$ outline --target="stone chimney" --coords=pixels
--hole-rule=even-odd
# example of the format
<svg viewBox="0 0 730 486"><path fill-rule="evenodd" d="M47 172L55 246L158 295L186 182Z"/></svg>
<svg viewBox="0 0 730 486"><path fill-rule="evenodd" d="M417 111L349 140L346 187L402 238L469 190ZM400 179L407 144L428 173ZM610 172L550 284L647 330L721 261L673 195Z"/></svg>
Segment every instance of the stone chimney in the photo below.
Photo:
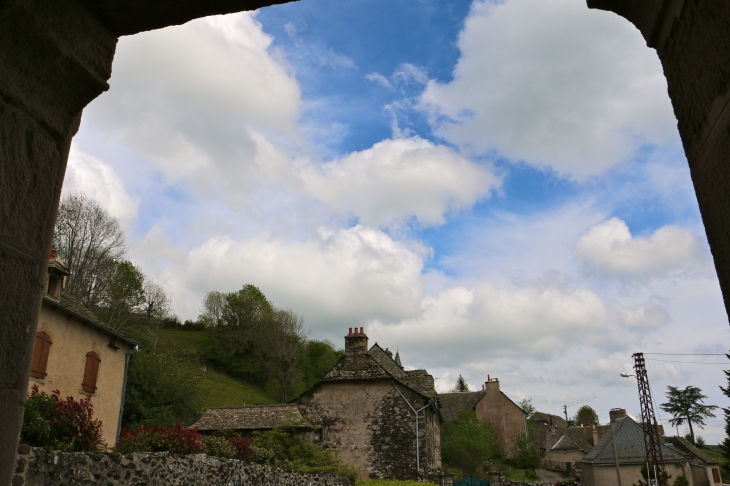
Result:
<svg viewBox="0 0 730 486"><path fill-rule="evenodd" d="M359 333L357 327L353 328L349 328L348 334L345 338L345 355L355 355L368 353L368 340L367 336L364 332L363 327L359 327Z"/></svg>
<svg viewBox="0 0 730 486"><path fill-rule="evenodd" d="M614 423L617 419L619 419L623 418L627 416L626 410L621 408L615 408L610 410L609 414L610 418L610 423Z"/></svg>
<svg viewBox="0 0 730 486"><path fill-rule="evenodd" d="M486 392L485 396L489 403L498 404L500 395L500 387L498 378L492 378L488 374L488 381L484 385L484 389Z"/></svg>
<svg viewBox="0 0 730 486"><path fill-rule="evenodd" d="M46 283L45 294L48 297L59 302L61 293L61 289L65 287L66 278L69 274L68 269L60 258L58 258L56 249L52 248L49 256L48 265L48 275Z"/></svg>
<svg viewBox="0 0 730 486"><path fill-rule="evenodd" d="M393 358L392 350L391 352L387 347L384 351L386 355L388 355L392 360Z"/></svg>
<svg viewBox="0 0 730 486"><path fill-rule="evenodd" d="M592 432L593 445L596 446L598 442L599 438L598 437L598 433L594 425Z"/></svg>

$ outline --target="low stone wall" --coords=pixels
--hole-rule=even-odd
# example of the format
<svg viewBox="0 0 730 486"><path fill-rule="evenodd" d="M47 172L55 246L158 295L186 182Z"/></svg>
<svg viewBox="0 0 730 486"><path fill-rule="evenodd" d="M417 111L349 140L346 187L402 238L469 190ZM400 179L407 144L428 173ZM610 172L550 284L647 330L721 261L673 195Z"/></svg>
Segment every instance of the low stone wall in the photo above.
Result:
<svg viewBox="0 0 730 486"><path fill-rule="evenodd" d="M51 451L20 445L16 469L12 482L12 486L50 486L83 485L118 486L124 485L195 486L349 486L349 479L328 475L312 475L228 459L209 457L204 454L192 455L183 455L164 453L142 453L123 456L117 453L75 453Z"/></svg>

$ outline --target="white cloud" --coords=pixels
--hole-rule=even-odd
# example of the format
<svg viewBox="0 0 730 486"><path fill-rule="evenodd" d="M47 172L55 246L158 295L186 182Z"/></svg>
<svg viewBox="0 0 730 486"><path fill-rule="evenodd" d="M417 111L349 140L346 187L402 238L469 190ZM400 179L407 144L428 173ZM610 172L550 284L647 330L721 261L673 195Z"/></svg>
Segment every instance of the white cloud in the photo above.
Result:
<svg viewBox="0 0 730 486"><path fill-rule="evenodd" d="M405 139L385 140L364 151L352 153L342 159L320 165L307 164L302 166L302 178L309 193L339 213L348 213L358 216L363 223L371 226L386 225L403 221L413 216L423 225L443 224L446 213L471 207L477 201L488 196L489 192L499 184L499 179L488 169L462 157L447 147L439 146L417 137Z"/></svg>
<svg viewBox="0 0 730 486"><path fill-rule="evenodd" d="M575 256L588 267L602 276L622 279L648 277L661 277L679 271L708 270L710 263L700 240L690 231L673 226L665 226L657 230L650 237L633 237L625 222L617 218L613 218L593 227L579 238L573 249Z"/></svg>
<svg viewBox="0 0 730 486"><path fill-rule="evenodd" d="M292 308L306 317L307 325L319 333L332 332L333 326L362 325L369 318L399 319L418 314L423 296L423 287L421 276L423 249L395 241L382 232L360 226L344 230L332 231L322 230L306 242L285 241L272 238L254 238L238 241L225 237L213 238L188 253L187 258L171 271L159 279L170 292L176 311L185 316L196 316L203 295L209 290L234 291L249 283L255 284L278 305Z"/></svg>
<svg viewBox="0 0 730 486"><path fill-rule="evenodd" d="M96 201L113 216L119 219L124 227L128 227L137 216L139 201L128 194L124 183L111 165L99 159L72 149L69 158L63 189L64 195L74 192L82 192Z"/></svg>
<svg viewBox="0 0 730 486"><path fill-rule="evenodd" d="M631 155L643 143L657 144L676 139L676 126L661 66L655 52L646 46L640 34L632 25L616 15L587 9L583 0L510 0L498 3L476 0L459 39L461 54L451 82L430 81L422 96L422 107L430 113L434 129L447 140L479 153L495 150L506 157L553 169L578 179L601 172Z"/></svg>

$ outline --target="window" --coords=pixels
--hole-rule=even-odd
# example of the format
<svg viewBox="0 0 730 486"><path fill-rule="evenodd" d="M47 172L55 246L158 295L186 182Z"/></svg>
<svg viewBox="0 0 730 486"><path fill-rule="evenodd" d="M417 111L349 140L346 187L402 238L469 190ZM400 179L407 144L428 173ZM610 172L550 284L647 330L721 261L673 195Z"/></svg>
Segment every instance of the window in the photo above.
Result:
<svg viewBox="0 0 730 486"><path fill-rule="evenodd" d="M49 352L52 342L49 335L45 332L37 332L35 340L30 376L36 378L43 379L47 376L46 372Z"/></svg>
<svg viewBox="0 0 730 486"><path fill-rule="evenodd" d="M82 386L82 390L90 394L95 393L99 367L100 359L97 353L91 351L86 354L86 362L84 376Z"/></svg>

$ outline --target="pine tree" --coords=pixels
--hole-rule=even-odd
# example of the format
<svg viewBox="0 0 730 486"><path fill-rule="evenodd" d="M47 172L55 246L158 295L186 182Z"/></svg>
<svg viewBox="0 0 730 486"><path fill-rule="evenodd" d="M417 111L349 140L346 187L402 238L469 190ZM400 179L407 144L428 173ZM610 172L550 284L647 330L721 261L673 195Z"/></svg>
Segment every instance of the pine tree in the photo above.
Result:
<svg viewBox="0 0 730 486"><path fill-rule="evenodd" d="M460 374L458 378L454 390L453 388L453 392L469 392L470 390L468 385L466 381L461 374Z"/></svg>
<svg viewBox="0 0 730 486"><path fill-rule="evenodd" d="M723 407L722 409L724 413L726 437L720 445L720 450L725 460L723 464L723 475L726 476L730 473L730 408ZM728 386L726 387L719 386L724 395L730 398L730 370L724 370ZM730 353L725 355L730 359Z"/></svg>

